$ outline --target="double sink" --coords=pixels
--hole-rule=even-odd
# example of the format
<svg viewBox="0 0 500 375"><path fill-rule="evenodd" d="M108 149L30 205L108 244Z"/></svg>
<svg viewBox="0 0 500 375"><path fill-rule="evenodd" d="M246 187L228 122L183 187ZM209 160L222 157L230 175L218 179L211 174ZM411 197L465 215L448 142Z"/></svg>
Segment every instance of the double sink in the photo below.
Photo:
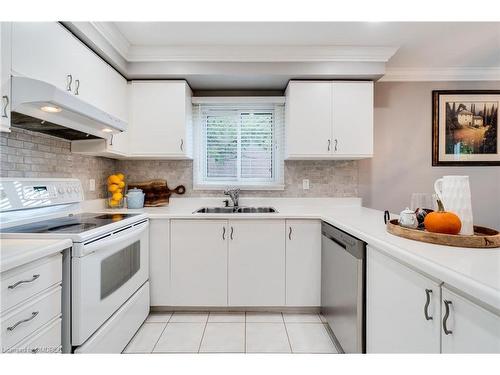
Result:
<svg viewBox="0 0 500 375"><path fill-rule="evenodd" d="M203 207L193 212L196 213L215 214L219 213L223 214L238 213L277 213L276 209L272 207Z"/></svg>

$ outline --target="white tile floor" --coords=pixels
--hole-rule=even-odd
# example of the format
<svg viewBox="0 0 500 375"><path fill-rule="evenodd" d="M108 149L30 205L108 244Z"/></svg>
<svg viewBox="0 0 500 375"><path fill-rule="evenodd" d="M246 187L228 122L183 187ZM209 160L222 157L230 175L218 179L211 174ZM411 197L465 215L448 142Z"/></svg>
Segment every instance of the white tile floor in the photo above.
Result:
<svg viewBox="0 0 500 375"><path fill-rule="evenodd" d="M152 313L148 318L125 349L123 353L333 353L337 352L320 315L316 314L258 313L253 312L229 313L192 313L176 312L174 313Z"/></svg>

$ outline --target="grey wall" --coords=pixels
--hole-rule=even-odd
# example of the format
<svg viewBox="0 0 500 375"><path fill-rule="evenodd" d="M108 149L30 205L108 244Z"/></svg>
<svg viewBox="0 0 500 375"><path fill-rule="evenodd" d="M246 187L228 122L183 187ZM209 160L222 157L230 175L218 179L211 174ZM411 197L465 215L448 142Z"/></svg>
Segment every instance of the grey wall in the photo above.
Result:
<svg viewBox="0 0 500 375"><path fill-rule="evenodd" d="M432 167L431 147L432 113L431 91L439 89L500 89L500 82L380 82L375 85L375 120L374 158L359 162L359 191L365 206L397 213L410 204L411 192L425 192L432 193L434 180L444 175L470 175L473 210L475 223L500 229L500 167Z"/></svg>

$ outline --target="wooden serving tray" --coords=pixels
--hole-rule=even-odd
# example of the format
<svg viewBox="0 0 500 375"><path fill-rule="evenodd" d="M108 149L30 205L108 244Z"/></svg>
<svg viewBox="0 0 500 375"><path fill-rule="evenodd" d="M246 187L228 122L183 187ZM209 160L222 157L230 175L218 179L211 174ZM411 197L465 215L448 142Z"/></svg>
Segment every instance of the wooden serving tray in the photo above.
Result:
<svg viewBox="0 0 500 375"><path fill-rule="evenodd" d="M401 237L423 242L450 246L472 248L496 248L500 247L500 232L496 230L479 226L474 226L474 235L452 235L429 232L421 229L413 229L400 226L397 219L387 221L387 231L392 234Z"/></svg>

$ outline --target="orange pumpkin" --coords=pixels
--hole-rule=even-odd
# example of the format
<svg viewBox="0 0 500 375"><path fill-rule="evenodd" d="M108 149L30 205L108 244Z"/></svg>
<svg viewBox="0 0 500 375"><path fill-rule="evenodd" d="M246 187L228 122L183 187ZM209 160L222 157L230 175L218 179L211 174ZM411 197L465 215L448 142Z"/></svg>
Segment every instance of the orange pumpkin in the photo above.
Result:
<svg viewBox="0 0 500 375"><path fill-rule="evenodd" d="M438 211L432 212L426 215L424 221L424 226L426 230L430 232L448 234L455 235L459 233L461 229L461 221L459 217L454 213L445 211L442 202L438 199Z"/></svg>

